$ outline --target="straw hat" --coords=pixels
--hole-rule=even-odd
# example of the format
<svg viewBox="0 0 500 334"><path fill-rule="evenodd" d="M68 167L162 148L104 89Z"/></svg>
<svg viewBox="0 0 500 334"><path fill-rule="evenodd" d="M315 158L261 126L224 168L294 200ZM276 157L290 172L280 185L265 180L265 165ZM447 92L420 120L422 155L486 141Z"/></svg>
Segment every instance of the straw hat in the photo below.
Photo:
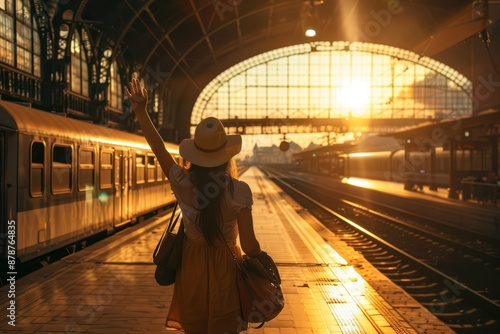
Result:
<svg viewBox="0 0 500 334"><path fill-rule="evenodd" d="M179 152L183 158L196 165L204 167L213 167L221 165L230 160L230 158L239 153L241 149L242 140L240 135L227 135L222 123L216 117L208 117L203 120L197 125L193 139L185 139L180 143Z"/></svg>

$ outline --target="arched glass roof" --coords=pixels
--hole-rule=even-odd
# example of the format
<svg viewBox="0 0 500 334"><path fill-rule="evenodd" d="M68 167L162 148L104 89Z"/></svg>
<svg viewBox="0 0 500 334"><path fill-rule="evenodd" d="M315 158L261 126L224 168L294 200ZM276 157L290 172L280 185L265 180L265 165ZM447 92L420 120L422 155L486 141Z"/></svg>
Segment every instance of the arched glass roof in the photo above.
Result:
<svg viewBox="0 0 500 334"><path fill-rule="evenodd" d="M222 119L243 118L337 118L348 117L392 119L397 118L412 118L427 119L452 118L472 114L472 84L467 78L447 65L409 51L389 46L368 43L339 41L301 44L278 49L255 56L237 64L220 74L204 88L196 102L191 117L191 123L196 124L208 115Z"/></svg>

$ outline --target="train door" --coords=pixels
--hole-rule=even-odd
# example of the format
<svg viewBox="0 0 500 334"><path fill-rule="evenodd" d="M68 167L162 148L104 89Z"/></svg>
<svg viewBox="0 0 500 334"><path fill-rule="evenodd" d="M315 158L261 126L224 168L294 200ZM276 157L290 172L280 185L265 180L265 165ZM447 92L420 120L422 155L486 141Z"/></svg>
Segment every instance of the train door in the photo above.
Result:
<svg viewBox="0 0 500 334"><path fill-rule="evenodd" d="M7 128L3 128L0 132L0 220L0 234L4 236L7 241L8 232L12 231L12 226L17 226L17 180L19 139L16 133ZM0 242L0 259L7 259L7 242ZM18 231L18 226L15 230Z"/></svg>
<svg viewBox="0 0 500 334"><path fill-rule="evenodd" d="M129 155L128 150L115 150L115 171L114 178L115 176L114 214L114 225L118 226L129 221L130 219L130 208L129 201L130 201L128 192L129 188Z"/></svg>
<svg viewBox="0 0 500 334"><path fill-rule="evenodd" d="M78 213L78 216L81 226L89 227L93 228L95 224L99 225L95 211L98 206L94 200L96 190L95 177L95 153L95 149L92 147L79 146L78 151L77 169L78 195L79 201L75 207ZM45 170L43 167L43 161L45 153L45 144L40 141L32 141L31 146L32 158L31 162L32 166L32 174L35 171L41 171L42 175L35 177L36 173L31 175L30 183L31 191L35 194L43 195L43 181L39 179L42 177ZM85 196L82 202L80 196Z"/></svg>
<svg viewBox="0 0 500 334"><path fill-rule="evenodd" d="M129 150L123 151L121 162L122 162L122 183L123 187L122 192L122 212L125 220L130 221L132 217L132 207L131 203L132 199L128 191L131 189L131 158Z"/></svg>

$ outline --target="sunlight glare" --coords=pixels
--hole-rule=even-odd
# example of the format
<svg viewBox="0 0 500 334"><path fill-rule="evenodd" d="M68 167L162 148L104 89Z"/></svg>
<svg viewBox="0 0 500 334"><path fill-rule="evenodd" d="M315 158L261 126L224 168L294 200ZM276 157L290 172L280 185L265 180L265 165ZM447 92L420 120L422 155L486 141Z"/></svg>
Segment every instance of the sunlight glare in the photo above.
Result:
<svg viewBox="0 0 500 334"><path fill-rule="evenodd" d="M368 180L351 177L352 178L344 178L341 182L360 187L364 187L365 188L374 186L372 184L372 183Z"/></svg>
<svg viewBox="0 0 500 334"><path fill-rule="evenodd" d="M368 80L359 79L355 79L346 83L340 88L337 96L338 100L342 107L352 109L352 114L356 116L360 116L365 106L366 108L370 100L370 84ZM362 110L355 110L360 109Z"/></svg>

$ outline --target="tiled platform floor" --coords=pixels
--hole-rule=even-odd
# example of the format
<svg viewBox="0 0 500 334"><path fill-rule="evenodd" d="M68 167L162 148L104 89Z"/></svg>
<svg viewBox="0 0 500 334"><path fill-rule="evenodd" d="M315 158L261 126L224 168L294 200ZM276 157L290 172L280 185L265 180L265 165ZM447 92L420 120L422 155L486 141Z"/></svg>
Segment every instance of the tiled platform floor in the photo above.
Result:
<svg viewBox="0 0 500 334"><path fill-rule="evenodd" d="M348 247L333 234L323 228L303 210L281 196L273 184L256 168L251 168L242 177L252 188L254 195L253 211L257 236L264 250L271 254L279 266L286 305L281 314L260 329L247 331L255 333L454 333L450 329L372 267L356 252ZM154 281L151 255L169 215L164 214L154 218L153 222L140 224L110 237L100 243L68 257L16 282L16 327L8 326L5 314L7 287L0 288L2 309L1 332L40 333L165 333L164 322L172 295L172 287L160 287Z"/></svg>

